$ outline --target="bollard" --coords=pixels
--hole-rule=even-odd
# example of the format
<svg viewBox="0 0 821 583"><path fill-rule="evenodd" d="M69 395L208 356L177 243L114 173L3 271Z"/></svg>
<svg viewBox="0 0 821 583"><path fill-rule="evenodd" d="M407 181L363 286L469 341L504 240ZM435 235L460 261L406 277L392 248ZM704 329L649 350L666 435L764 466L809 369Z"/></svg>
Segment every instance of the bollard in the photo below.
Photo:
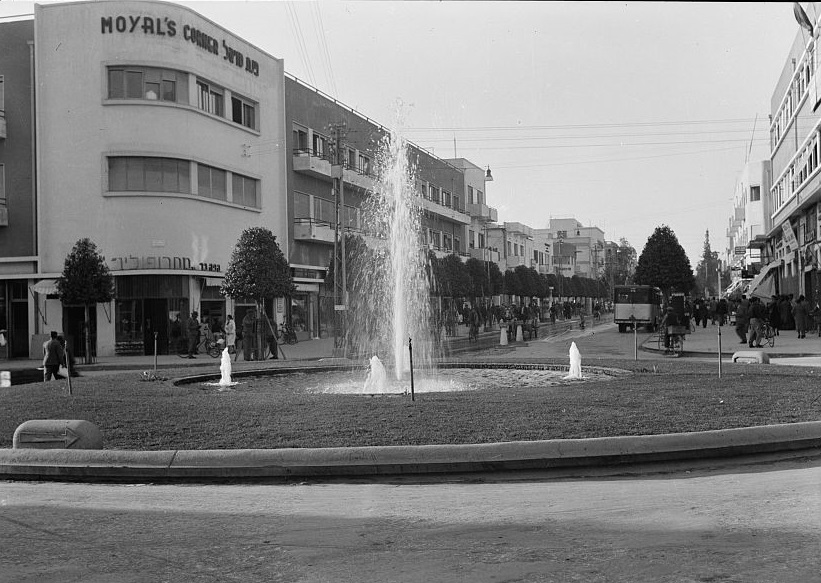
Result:
<svg viewBox="0 0 821 583"><path fill-rule="evenodd" d="M500 329L500 345L503 346L509 345L508 344L507 328L503 325Z"/></svg>
<svg viewBox="0 0 821 583"><path fill-rule="evenodd" d="M83 420L32 420L22 423L16 430L13 437L13 449L102 449L103 440L101 432L94 424Z"/></svg>
<svg viewBox="0 0 821 583"><path fill-rule="evenodd" d="M518 342L522 342L523 340L523 330L521 325L520 323L517 327L516 336L516 341Z"/></svg>

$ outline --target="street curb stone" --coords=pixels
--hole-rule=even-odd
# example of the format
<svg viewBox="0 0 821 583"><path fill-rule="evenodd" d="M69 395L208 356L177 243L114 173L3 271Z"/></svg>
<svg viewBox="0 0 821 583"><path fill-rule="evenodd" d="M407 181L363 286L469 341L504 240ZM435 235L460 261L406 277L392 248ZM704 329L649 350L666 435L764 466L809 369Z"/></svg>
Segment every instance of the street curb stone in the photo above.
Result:
<svg viewBox="0 0 821 583"><path fill-rule="evenodd" d="M710 459L766 453L787 452L821 447L821 421L675 434L478 444L332 448L146 451L114 450L0 450L0 479L33 480L118 481L174 480L179 481L261 478L279 479L317 477L352 477L437 474L603 467L637 463Z"/></svg>

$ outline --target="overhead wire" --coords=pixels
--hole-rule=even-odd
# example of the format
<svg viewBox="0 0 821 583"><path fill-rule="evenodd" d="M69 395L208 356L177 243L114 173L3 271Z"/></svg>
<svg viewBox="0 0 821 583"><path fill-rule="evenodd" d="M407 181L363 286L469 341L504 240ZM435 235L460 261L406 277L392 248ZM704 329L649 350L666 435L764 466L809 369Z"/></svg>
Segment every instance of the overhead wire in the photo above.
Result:
<svg viewBox="0 0 821 583"><path fill-rule="evenodd" d="M339 95L334 73L334 69L328 44L321 12L321 7L319 2L311 3L314 14L316 27L318 31L317 37L319 38L321 51L325 62L325 70L332 93L338 97Z"/></svg>
<svg viewBox="0 0 821 583"><path fill-rule="evenodd" d="M307 48L296 9L290 0L285 3L289 19L289 23L291 27L297 47L311 85L316 86L316 83Z"/></svg>

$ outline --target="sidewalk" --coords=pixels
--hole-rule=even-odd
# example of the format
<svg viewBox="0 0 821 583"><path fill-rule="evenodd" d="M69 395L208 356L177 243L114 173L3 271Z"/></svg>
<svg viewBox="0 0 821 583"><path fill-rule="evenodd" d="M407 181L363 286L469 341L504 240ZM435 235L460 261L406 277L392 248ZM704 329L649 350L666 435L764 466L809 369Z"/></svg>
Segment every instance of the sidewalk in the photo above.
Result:
<svg viewBox="0 0 821 583"><path fill-rule="evenodd" d="M742 343L733 326L718 327L708 323L707 327L698 327L695 331L688 334L684 342L684 356L717 356L719 343L719 329L721 334L721 351L722 357L731 358L733 354L739 351L756 350L762 350L768 354L772 363L774 359L787 360L794 364L799 364L799 360L804 364L813 364L821 366L821 338L816 335L809 335L804 339L798 339L796 330L783 330L775 339L774 347L764 346L760 349L750 349L747 343ZM642 347L646 351L657 352L658 348L655 335L645 341Z"/></svg>

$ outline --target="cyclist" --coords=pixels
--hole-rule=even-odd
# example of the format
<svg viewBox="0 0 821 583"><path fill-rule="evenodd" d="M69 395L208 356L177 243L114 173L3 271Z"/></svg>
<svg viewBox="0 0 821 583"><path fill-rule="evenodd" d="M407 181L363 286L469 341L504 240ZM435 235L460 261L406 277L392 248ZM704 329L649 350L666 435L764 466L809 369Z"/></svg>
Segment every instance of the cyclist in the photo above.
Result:
<svg viewBox="0 0 821 583"><path fill-rule="evenodd" d="M672 336L669 332L671 327L679 325L679 320L672 306L669 306L661 322L661 326L664 333L664 340L665 352L669 352L671 345L670 341Z"/></svg>

